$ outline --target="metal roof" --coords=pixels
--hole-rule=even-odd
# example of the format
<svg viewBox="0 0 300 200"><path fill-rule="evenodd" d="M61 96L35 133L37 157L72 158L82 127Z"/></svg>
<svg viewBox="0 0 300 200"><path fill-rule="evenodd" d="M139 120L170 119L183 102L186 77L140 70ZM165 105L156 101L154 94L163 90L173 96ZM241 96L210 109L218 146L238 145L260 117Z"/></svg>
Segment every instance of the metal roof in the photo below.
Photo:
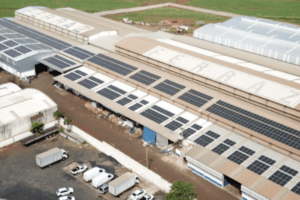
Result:
<svg viewBox="0 0 300 200"><path fill-rule="evenodd" d="M21 91L21 88L15 84L13 83L6 83L1 85L0 86L0 97L3 96L16 92Z"/></svg>
<svg viewBox="0 0 300 200"><path fill-rule="evenodd" d="M299 46L300 38L300 28L296 26L279 22L251 17L242 16L244 17L236 17L222 23L213 24L209 24L199 28L194 31L193 37L199 39L211 42L246 51L297 65L300 65L300 44Z"/></svg>

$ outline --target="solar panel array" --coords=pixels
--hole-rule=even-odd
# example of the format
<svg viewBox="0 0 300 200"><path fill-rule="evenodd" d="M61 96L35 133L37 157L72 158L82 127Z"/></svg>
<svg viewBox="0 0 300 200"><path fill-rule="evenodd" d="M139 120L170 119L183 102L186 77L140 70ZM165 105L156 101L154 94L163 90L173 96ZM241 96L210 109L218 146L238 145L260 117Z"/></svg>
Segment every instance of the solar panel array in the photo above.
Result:
<svg viewBox="0 0 300 200"><path fill-rule="evenodd" d="M276 171L276 172L269 177L269 181L270 180L275 183L281 186L283 186L287 184L292 178L292 176L286 174L279 170Z"/></svg>
<svg viewBox="0 0 300 200"><path fill-rule="evenodd" d="M13 58L14 58L21 55L22 54L17 51L11 49L11 50L4 51L5 54Z"/></svg>
<svg viewBox="0 0 300 200"><path fill-rule="evenodd" d="M88 59L89 58L95 55L95 54L86 50L82 49L78 47L74 47L74 46L72 47L67 49L62 52L64 52L68 54L78 58L82 60Z"/></svg>
<svg viewBox="0 0 300 200"><path fill-rule="evenodd" d="M15 48L14 49L24 54L27 53L31 52L32 50L29 49L23 46L19 46Z"/></svg>
<svg viewBox="0 0 300 200"><path fill-rule="evenodd" d="M153 83L159 79L161 78L161 77L148 72L144 70L141 70L141 71L131 76L130 77L130 78L146 85L149 85Z"/></svg>
<svg viewBox="0 0 300 200"><path fill-rule="evenodd" d="M263 135L275 140L292 147L296 149L300 150L300 142L299 131L293 129L280 124L276 122L272 121L250 112L244 110L232 105L226 103L221 101L219 101L207 109L207 111L222 117L233 122L249 129L257 132Z"/></svg>
<svg viewBox="0 0 300 200"><path fill-rule="evenodd" d="M100 85L101 84L105 82L95 77L91 76L91 77L85 79L77 83L84 87L88 89L91 89L95 87Z"/></svg>
<svg viewBox="0 0 300 200"><path fill-rule="evenodd" d="M228 159L234 162L235 162L235 163L240 165L241 164L246 160L250 157L249 156L245 154L240 152L241 151L236 151L228 157Z"/></svg>
<svg viewBox="0 0 300 200"><path fill-rule="evenodd" d="M170 118L168 117L173 117L175 114L156 105L155 105L150 108L146 110L141 113L140 114L145 117L151 120L156 122L156 123L160 124L168 119Z"/></svg>
<svg viewBox="0 0 300 200"><path fill-rule="evenodd" d="M100 55L96 56L95 56L87 60L89 61L96 64L101 66L112 71L125 76L132 72L136 70L137 68L127 64L121 62L111 58L112 59L105 59L102 57L97 57Z"/></svg>
<svg viewBox="0 0 300 200"><path fill-rule="evenodd" d="M262 174L267 170L274 164L275 164L276 161L263 155L261 156L246 168L260 175Z"/></svg>
<svg viewBox="0 0 300 200"><path fill-rule="evenodd" d="M29 28L22 25L16 23L10 20L1 18L3 19L0 19L0 25L5 27L18 33L20 34L12 34L9 36L6 37L17 38L26 38L23 36L26 36L49 46L59 50L63 50L67 48L73 46L69 44L62 41L46 35L42 33Z"/></svg>
<svg viewBox="0 0 300 200"><path fill-rule="evenodd" d="M79 79L87 75L87 74L79 70L74 70L76 71L73 71L65 75L64 76L64 77L70 79L68 80L74 81Z"/></svg>
<svg viewBox="0 0 300 200"><path fill-rule="evenodd" d="M229 139L224 140L226 141L222 141L224 142L219 144L219 145L212 149L212 151L220 155L222 154L229 149L234 145L237 143Z"/></svg>
<svg viewBox="0 0 300 200"><path fill-rule="evenodd" d="M142 107L143 107L143 105L139 103L137 103L133 105L128 108L133 111L134 111Z"/></svg>
<svg viewBox="0 0 300 200"><path fill-rule="evenodd" d="M127 93L127 92L113 85L109 85L109 86L98 91L97 93L111 100L113 100L117 98L126 93Z"/></svg>
<svg viewBox="0 0 300 200"><path fill-rule="evenodd" d="M2 44L0 44L0 51L7 49L8 49L8 47Z"/></svg>
<svg viewBox="0 0 300 200"><path fill-rule="evenodd" d="M155 86L154 88L163 92L172 96L177 93L181 90L185 88L185 86L178 84L169 80L166 80L161 83Z"/></svg>
<svg viewBox="0 0 300 200"><path fill-rule="evenodd" d="M193 141L196 143L204 147L205 147L209 144L211 143L216 139L220 137L220 135L212 131L209 131L207 132L196 139Z"/></svg>
<svg viewBox="0 0 300 200"><path fill-rule="evenodd" d="M51 64L56 66L62 69L69 67L75 64L75 63L71 61L60 56L55 55L55 56L45 58L44 60L49 63L51 63Z"/></svg>
<svg viewBox="0 0 300 200"><path fill-rule="evenodd" d="M201 126L197 124L192 124L191 126L186 128L182 133L184 138L187 138L194 134L198 131L202 129L202 126Z"/></svg>
<svg viewBox="0 0 300 200"><path fill-rule="evenodd" d="M293 192L299 195L300 195L300 181L290 190Z"/></svg>
<svg viewBox="0 0 300 200"><path fill-rule="evenodd" d="M128 95L128 96L121 99L117 101L117 103L123 106L133 101L138 98L138 97L132 94Z"/></svg>
<svg viewBox="0 0 300 200"><path fill-rule="evenodd" d="M195 106L200 107L206 103L213 98L207 95L196 91L192 89L190 90L179 97L178 98L182 100Z"/></svg>

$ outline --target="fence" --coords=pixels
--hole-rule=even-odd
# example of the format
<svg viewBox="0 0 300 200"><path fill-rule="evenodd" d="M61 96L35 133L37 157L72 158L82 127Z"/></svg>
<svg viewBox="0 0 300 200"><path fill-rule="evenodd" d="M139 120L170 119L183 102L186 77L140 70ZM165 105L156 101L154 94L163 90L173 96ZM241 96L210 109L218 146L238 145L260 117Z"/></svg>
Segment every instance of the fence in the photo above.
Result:
<svg viewBox="0 0 300 200"><path fill-rule="evenodd" d="M136 161L120 151L103 141L103 142L100 141L86 133L80 129L73 125L72 126L72 131L77 134L83 138L90 144L97 149L102 152L109 156L113 157L115 159L122 165L131 170L135 173L141 177L154 184L158 187L163 191L167 193L169 192L171 188L171 184L160 176L142 165ZM68 127L63 124L63 120L60 120L60 125L64 127L64 129Z"/></svg>

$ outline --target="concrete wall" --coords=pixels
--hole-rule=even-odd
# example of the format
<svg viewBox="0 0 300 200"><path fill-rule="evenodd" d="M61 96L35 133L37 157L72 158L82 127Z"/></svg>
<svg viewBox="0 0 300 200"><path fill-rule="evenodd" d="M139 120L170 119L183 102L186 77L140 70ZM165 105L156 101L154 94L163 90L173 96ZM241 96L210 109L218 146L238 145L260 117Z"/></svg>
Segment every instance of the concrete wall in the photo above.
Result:
<svg viewBox="0 0 300 200"><path fill-rule="evenodd" d="M169 192L170 190L171 184L160 176L152 171L148 169L125 154L110 145L103 141L103 142L100 141L93 137L76 127L76 126L72 125L71 130L78 135L83 138L90 144L100 151L106 154L107 155L111 156L115 159L122 165L131 170L135 173L141 177L154 184L158 187L165 192ZM63 124L63 120L60 120L60 125L64 127L64 128L68 128L67 126Z"/></svg>

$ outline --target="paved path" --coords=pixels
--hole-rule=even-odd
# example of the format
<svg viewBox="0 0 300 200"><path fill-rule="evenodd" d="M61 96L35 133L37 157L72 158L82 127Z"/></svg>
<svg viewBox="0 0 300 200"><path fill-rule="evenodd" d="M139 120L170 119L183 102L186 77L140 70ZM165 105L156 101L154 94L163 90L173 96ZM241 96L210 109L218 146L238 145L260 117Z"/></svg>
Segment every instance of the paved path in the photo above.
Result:
<svg viewBox="0 0 300 200"><path fill-rule="evenodd" d="M98 120L93 116L92 112L87 110L84 105L85 102L72 94L56 88L52 86L53 80L53 76L47 73L43 73L38 76L38 79L33 80L31 84L24 84L25 86L35 88L45 93L54 101L58 104L58 109L63 112L66 117L71 118L74 125L101 141L105 141L118 149L138 162L146 166L145 154L146 155L145 149L142 145L141 140L137 138L129 138L128 134L124 133L124 129L122 127L118 127L109 121L105 119ZM157 148L150 147L148 153L150 160L150 169L171 183L178 179L196 184L195 191L196 191L198 200L232 200L237 198L198 176L186 169L182 169L169 162L161 161L162 155ZM13 76L3 72L0 72L1 79L0 80L0 84L6 82L7 78Z"/></svg>
<svg viewBox="0 0 300 200"><path fill-rule="evenodd" d="M105 11L94 13L92 14L102 16L106 15L110 15L123 13L136 12L144 10L159 8L170 6L170 7L174 7L178 8L185 9L197 12L205 13L222 16L227 17L235 17L242 16L236 14L225 12L212 10L206 9L190 6L183 5L174 3L162 3L164 4L160 4L145 6L136 7L132 8L120 9Z"/></svg>

